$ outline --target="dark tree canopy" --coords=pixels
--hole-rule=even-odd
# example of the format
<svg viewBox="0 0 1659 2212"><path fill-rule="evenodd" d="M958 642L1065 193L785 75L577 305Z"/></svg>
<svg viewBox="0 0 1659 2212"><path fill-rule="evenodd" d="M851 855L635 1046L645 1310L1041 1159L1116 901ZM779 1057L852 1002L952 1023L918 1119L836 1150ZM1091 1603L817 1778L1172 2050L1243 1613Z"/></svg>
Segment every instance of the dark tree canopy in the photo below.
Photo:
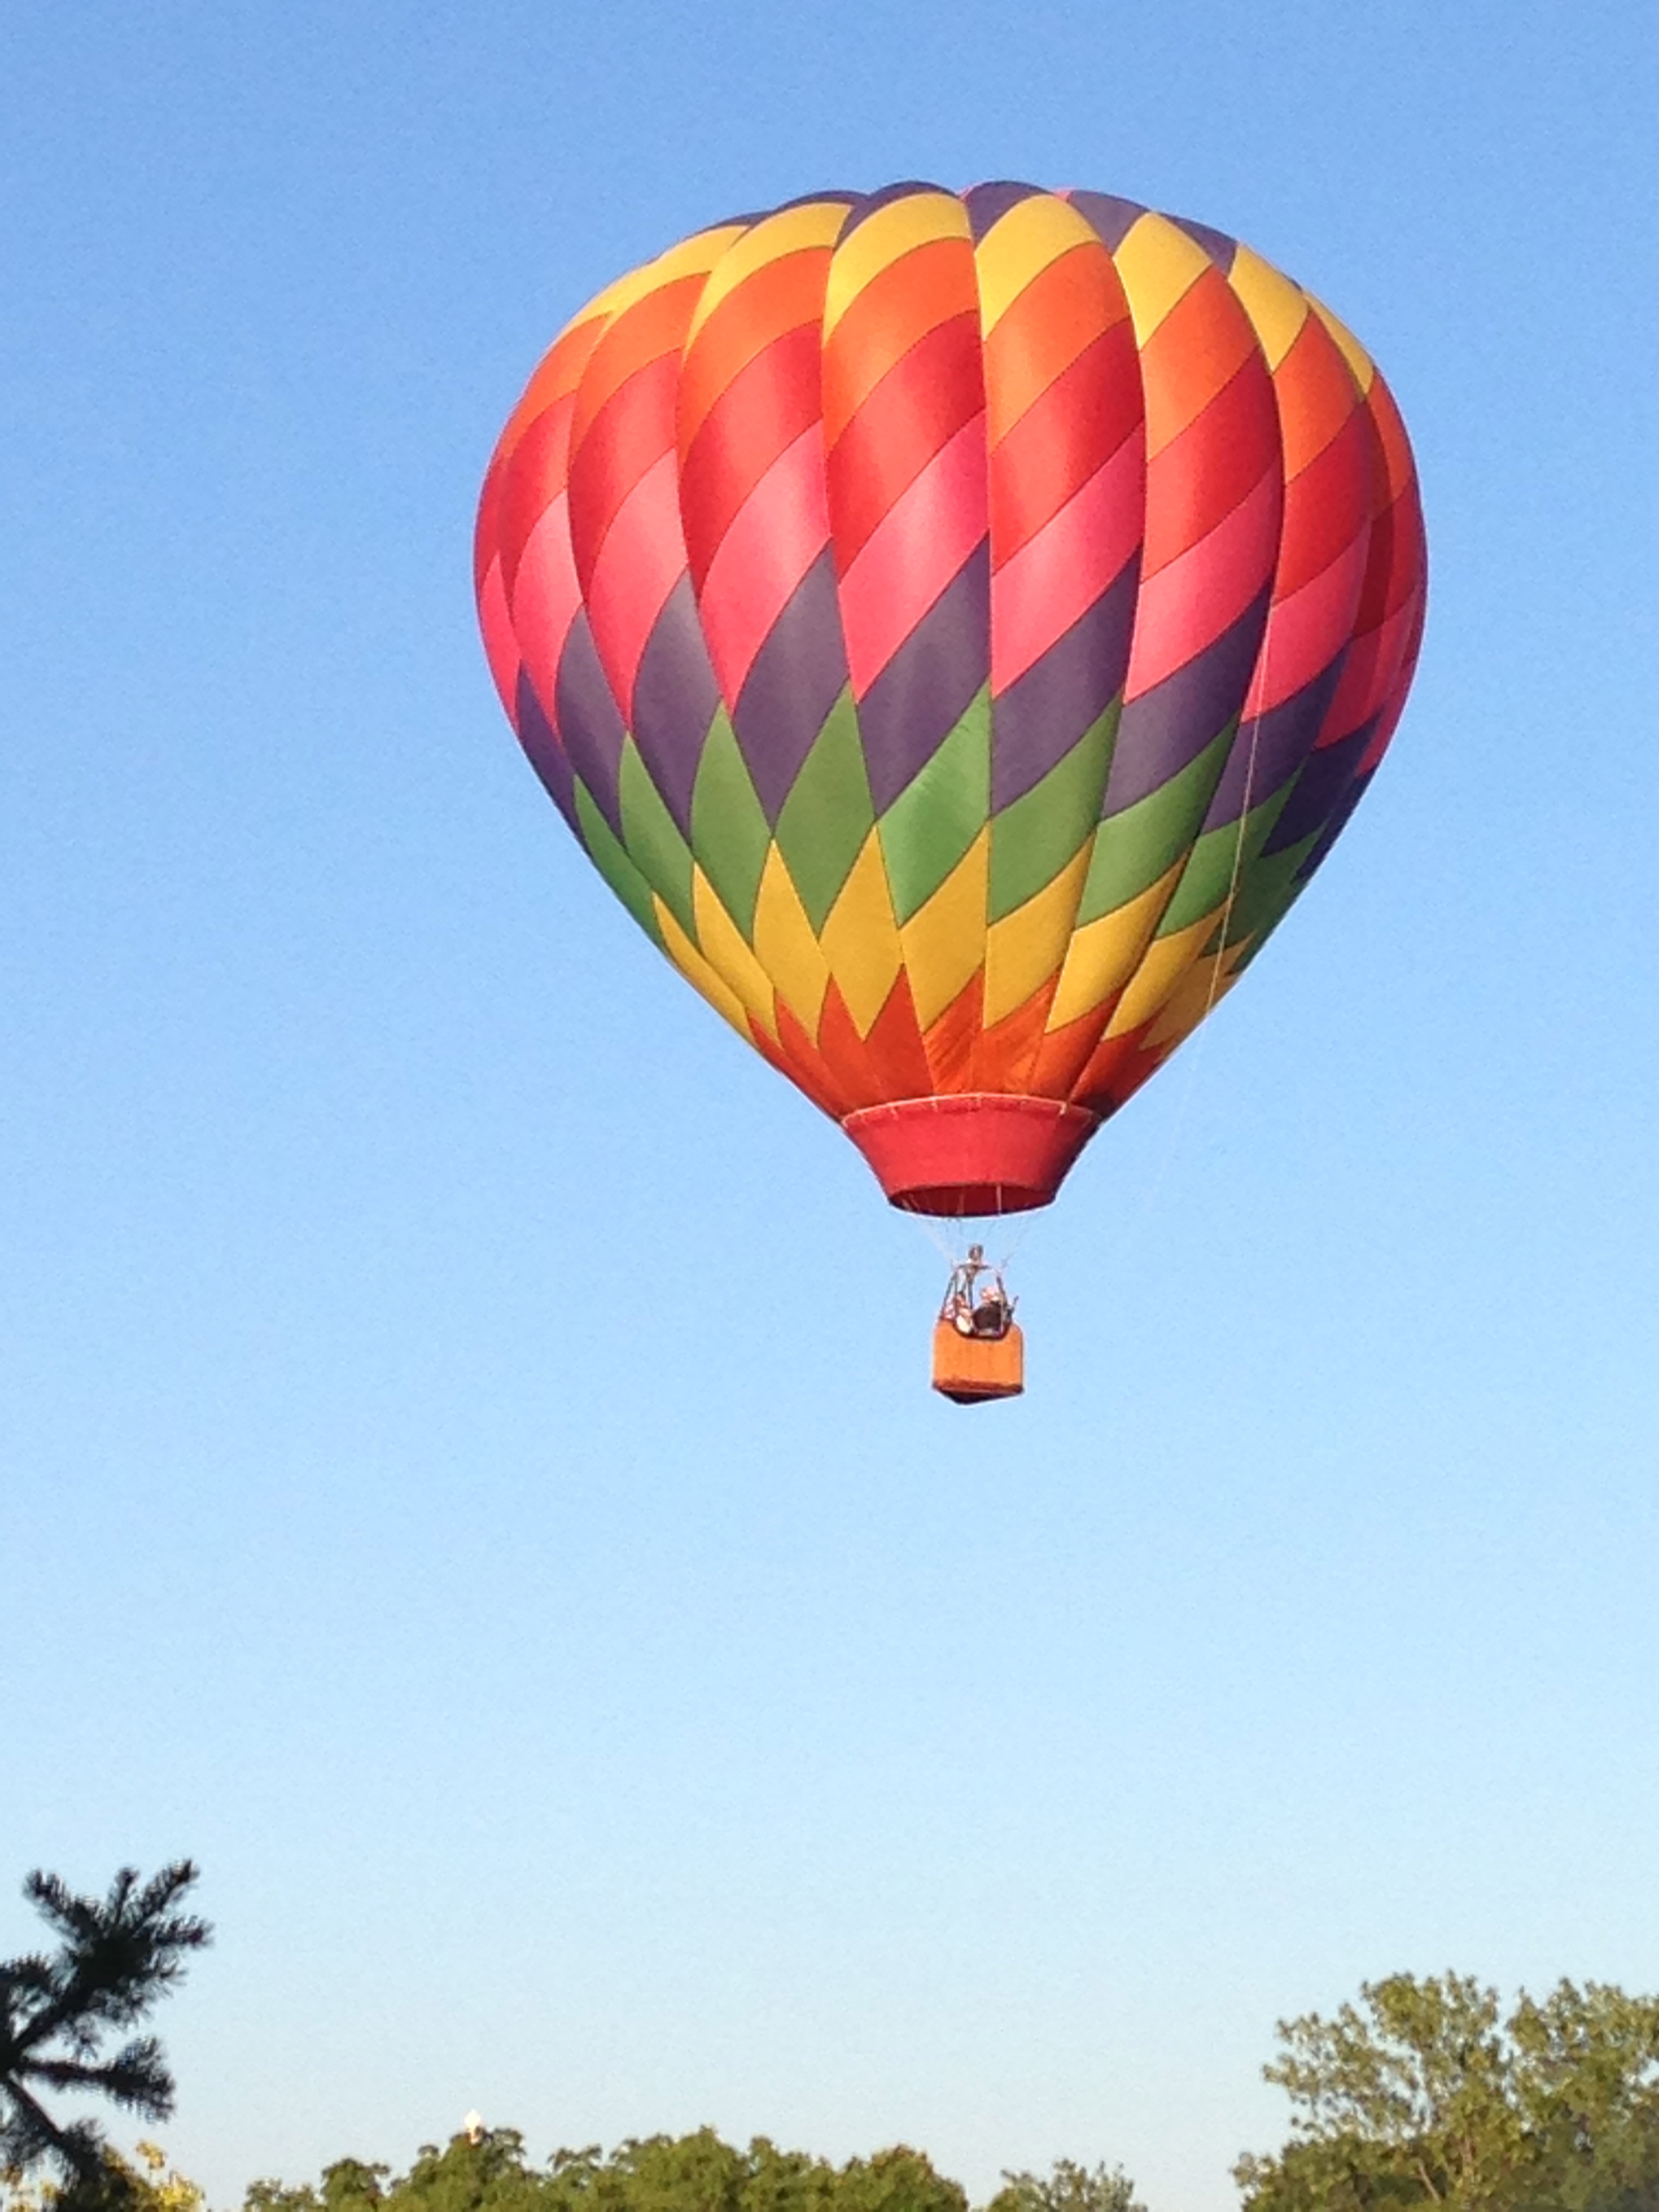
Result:
<svg viewBox="0 0 1659 2212"><path fill-rule="evenodd" d="M183 1977L190 1954L211 1941L209 1923L177 1909L198 1877L193 1863L180 1860L143 1883L131 1868L119 1871L105 1898L76 1896L58 1877L37 1871L27 1876L23 1891L58 1937L56 1948L0 1962L0 2166L22 2175L45 2164L56 2168L64 2185L58 2201L69 2212L119 2196L122 2168L110 2159L102 2130L90 2117L60 2123L48 2106L58 2093L93 2093L145 2121L170 2117L176 2091L159 2042L152 2034L124 2038Z"/></svg>
<svg viewBox="0 0 1659 2212"><path fill-rule="evenodd" d="M1274 2156L1245 2155L1235 2170L1249 2212L1389 2212L1389 2209L1440 2204L1449 2212L1659 2212L1659 1998L1631 1996L1611 1984L1561 1983L1541 2001L1522 1993L1505 2016L1495 1990L1450 1972L1441 1978L1399 1975L1362 1987L1360 2006L1345 2005L1331 2021L1312 2014L1279 2025L1282 2056L1264 2069L1265 2078L1286 2090L1293 2106L1291 2141Z"/></svg>

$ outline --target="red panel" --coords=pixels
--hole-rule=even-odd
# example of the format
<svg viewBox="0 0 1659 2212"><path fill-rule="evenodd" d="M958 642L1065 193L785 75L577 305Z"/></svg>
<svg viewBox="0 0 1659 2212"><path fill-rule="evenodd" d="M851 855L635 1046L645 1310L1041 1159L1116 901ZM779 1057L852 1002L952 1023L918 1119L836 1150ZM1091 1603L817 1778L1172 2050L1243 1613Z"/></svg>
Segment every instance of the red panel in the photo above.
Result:
<svg viewBox="0 0 1659 2212"><path fill-rule="evenodd" d="M819 417L821 353L817 329L804 327L787 331L754 356L707 412L700 431L680 448L680 501L689 560L695 586L701 591L714 557L734 517L779 457Z"/></svg>
<svg viewBox="0 0 1659 2212"><path fill-rule="evenodd" d="M1121 334L1133 362L1135 350L1127 304L1114 264L1103 246L1082 243L1053 260L1018 295L983 343L989 439L996 445L1087 349L1114 329ZM1139 418L1139 374L1135 374L1134 416Z"/></svg>
<svg viewBox="0 0 1659 2212"><path fill-rule="evenodd" d="M824 436L832 446L882 379L933 329L955 317L968 316L978 329L978 292L972 244L950 235L921 244L888 265L860 290L824 341Z"/></svg>
<svg viewBox="0 0 1659 2212"><path fill-rule="evenodd" d="M828 452L827 478L838 569L843 574L896 500L957 434L984 410L977 313L942 324L915 346L872 392Z"/></svg>
<svg viewBox="0 0 1659 2212"><path fill-rule="evenodd" d="M902 970L866 1040L866 1049L885 1097L905 1097L932 1089L932 1077L908 976Z"/></svg>
<svg viewBox="0 0 1659 2212"><path fill-rule="evenodd" d="M717 306L687 345L682 364L678 405L678 436L683 454L689 449L709 412L750 362L779 337L797 328L810 328L817 356L830 259L830 249L815 247L779 257L742 283Z"/></svg>
<svg viewBox="0 0 1659 2212"><path fill-rule="evenodd" d="M1102 336L1062 372L990 453L993 566L1000 566L1040 530L1141 426L1139 363L1127 325ZM988 380L988 401L998 397Z"/></svg>

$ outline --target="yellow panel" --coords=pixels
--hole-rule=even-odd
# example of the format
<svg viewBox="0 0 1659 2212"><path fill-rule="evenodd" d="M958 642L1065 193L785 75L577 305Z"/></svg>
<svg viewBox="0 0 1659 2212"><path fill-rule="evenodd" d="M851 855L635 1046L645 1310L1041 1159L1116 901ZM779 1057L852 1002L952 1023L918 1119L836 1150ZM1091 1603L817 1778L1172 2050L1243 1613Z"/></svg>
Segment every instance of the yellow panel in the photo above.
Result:
<svg viewBox="0 0 1659 2212"><path fill-rule="evenodd" d="M1207 915L1182 930L1152 942L1117 1006L1105 1031L1107 1036L1120 1036L1138 1028L1159 1010L1172 994L1183 974L1199 960L1221 916L1219 905Z"/></svg>
<svg viewBox="0 0 1659 2212"><path fill-rule="evenodd" d="M1097 233L1068 203L1047 194L1019 202L993 225L975 247L975 260L982 331L988 335L1023 291L1048 264L1079 246L1100 246Z"/></svg>
<svg viewBox="0 0 1659 2212"><path fill-rule="evenodd" d="M1239 246L1228 279L1251 321L1270 369L1276 370L1290 349L1310 313L1307 295L1247 246Z"/></svg>
<svg viewBox="0 0 1659 2212"><path fill-rule="evenodd" d="M904 963L920 1027L925 1031L963 991L982 964L986 949L988 883L989 826L981 831L963 859L901 931Z"/></svg>
<svg viewBox="0 0 1659 2212"><path fill-rule="evenodd" d="M669 957L683 975L752 1048L753 1040L741 1001L693 945L665 902L653 892L653 905Z"/></svg>
<svg viewBox="0 0 1659 2212"><path fill-rule="evenodd" d="M600 313L615 317L658 288L687 276L710 271L729 246L743 235L745 226L732 224L696 234L653 260L617 279L583 309L578 321Z"/></svg>
<svg viewBox="0 0 1659 2212"><path fill-rule="evenodd" d="M825 922L820 940L831 975L841 991L859 1035L866 1036L884 1004L901 967L901 950L878 832L873 827Z"/></svg>
<svg viewBox="0 0 1659 2212"><path fill-rule="evenodd" d="M965 207L952 195L931 191L907 196L885 205L863 222L837 249L832 260L823 318L823 330L826 339L864 288L885 267L915 247L943 238L958 238L971 242L971 231Z"/></svg>
<svg viewBox="0 0 1659 2212"><path fill-rule="evenodd" d="M1072 938L1047 1027L1057 1030L1102 1006L1127 983L1140 962L1186 866L1184 855L1156 883L1133 900L1078 929Z"/></svg>
<svg viewBox="0 0 1659 2212"><path fill-rule="evenodd" d="M714 267L698 302L687 334L688 347L711 313L738 287L770 263L798 250L833 245L850 211L844 202L816 202L784 210L758 223L739 235Z"/></svg>
<svg viewBox="0 0 1659 2212"><path fill-rule="evenodd" d="M1060 969L1066 958L1092 849L1092 839L1045 889L990 927L986 941L986 977L983 1021L988 1030L1024 1004Z"/></svg>
<svg viewBox="0 0 1659 2212"><path fill-rule="evenodd" d="M1144 349L1154 331L1196 281L1213 265L1206 252L1176 225L1154 212L1141 214L1112 256L1129 302L1138 348Z"/></svg>
<svg viewBox="0 0 1659 2212"><path fill-rule="evenodd" d="M763 967L740 933L702 868L693 863L693 908L700 948L704 957L760 1025L776 1038L776 1016L773 988Z"/></svg>
<svg viewBox="0 0 1659 2212"><path fill-rule="evenodd" d="M1147 1049L1169 1052L1192 1033L1237 981L1239 966L1251 941L1247 938L1229 945L1219 957L1201 957L1185 971L1152 1027L1145 1042ZM1218 964L1224 970L1218 979Z"/></svg>
<svg viewBox="0 0 1659 2212"><path fill-rule="evenodd" d="M1362 394L1368 393L1376 376L1375 365L1368 353L1357 339L1318 300L1309 295L1309 304L1332 336L1348 364Z"/></svg>
<svg viewBox="0 0 1659 2212"><path fill-rule="evenodd" d="M781 854L775 843L769 850L760 884L754 924L754 947L757 958L776 990L810 1036L816 1037L830 970Z"/></svg>

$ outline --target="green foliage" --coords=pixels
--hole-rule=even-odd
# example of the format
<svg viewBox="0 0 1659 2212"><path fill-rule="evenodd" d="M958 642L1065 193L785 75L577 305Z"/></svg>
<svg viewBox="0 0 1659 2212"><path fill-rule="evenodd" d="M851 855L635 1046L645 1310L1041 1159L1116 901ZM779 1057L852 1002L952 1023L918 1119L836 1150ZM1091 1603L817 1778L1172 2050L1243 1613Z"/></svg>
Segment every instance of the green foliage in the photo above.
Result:
<svg viewBox="0 0 1659 2212"><path fill-rule="evenodd" d="M134 2163L106 2148L99 2169L91 2175L77 2174L64 2185L41 2179L30 2182L15 2167L0 2175L0 2212L204 2212L204 2195L200 2187L168 2165L166 2154L153 2142L141 2142L136 2147Z"/></svg>
<svg viewBox="0 0 1659 2212"><path fill-rule="evenodd" d="M1089 2170L1068 2160L1057 2160L1047 2178L1024 2172L1004 2173L1005 2186L992 2200L986 2212L1146 2212L1135 2197L1133 2185L1120 2166L1109 2169L1103 2164Z"/></svg>
<svg viewBox="0 0 1659 2212"><path fill-rule="evenodd" d="M556 2151L543 2169L528 2163L519 2133L505 2129L458 2135L445 2147L424 2146L407 2175L388 2180L386 2168L348 2160L329 2167L318 2185L291 2188L274 2181L258 2182L247 2191L242 2212L969 2212L965 2192L917 2151L900 2146L840 2166L757 2138L741 2150L707 2128L681 2137L660 2136L626 2142L607 2154L596 2147ZM1123 2175L1062 2162L1049 2179L1010 2175L994 2212L1144 2212Z"/></svg>
<svg viewBox="0 0 1659 2212"><path fill-rule="evenodd" d="M1361 2005L1279 2024L1282 2056L1264 2069L1265 2078L1286 2090L1293 2105L1292 2140L1275 2156L1245 2155L1235 2169L1248 2212L1389 2212L1389 2208L1437 2204L1452 2212L1659 2212L1659 1998L1632 1997L1612 1985L1563 1982L1541 2002L1522 1993L1505 2018L1496 1991L1451 1973L1442 1977L1396 1976L1362 1986Z"/></svg>
<svg viewBox="0 0 1659 2212"><path fill-rule="evenodd" d="M198 1877L187 1860L165 1868L146 1884L131 1868L119 1871L105 1899L76 1897L58 1877L37 1871L27 1877L23 1892L58 1936L57 1949L0 1961L0 2168L20 2182L42 2166L55 2168L64 2184L53 2200L63 2212L94 2212L130 2202L143 2176L108 2152L100 2128L89 2118L60 2124L42 2100L61 2092L92 2092L146 2119L165 2119L172 2111L175 2085L153 2036L134 2037L106 2052L106 2043L143 2019L161 1996L182 1979L189 1955L211 1941L208 1923L176 1909Z"/></svg>

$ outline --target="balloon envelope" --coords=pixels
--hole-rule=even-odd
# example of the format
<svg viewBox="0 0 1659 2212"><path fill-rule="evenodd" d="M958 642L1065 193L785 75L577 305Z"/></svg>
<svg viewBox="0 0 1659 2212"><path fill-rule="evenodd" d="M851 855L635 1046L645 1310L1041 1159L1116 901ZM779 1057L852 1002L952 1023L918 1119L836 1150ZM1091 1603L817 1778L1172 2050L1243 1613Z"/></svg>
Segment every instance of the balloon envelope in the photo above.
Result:
<svg viewBox="0 0 1659 2212"><path fill-rule="evenodd" d="M960 194L913 182L866 195L828 192L705 229L617 281L574 319L541 362L500 440L480 504L476 568L481 621L496 684L526 753L593 862L655 943L745 1038L858 1141L894 1203L945 1214L1045 1204L1084 1144L1212 1009L1306 885L1370 780L1398 720L1422 635L1426 557L1413 467L1400 415L1367 353L1315 299L1234 240L1105 195L994 183Z"/></svg>

